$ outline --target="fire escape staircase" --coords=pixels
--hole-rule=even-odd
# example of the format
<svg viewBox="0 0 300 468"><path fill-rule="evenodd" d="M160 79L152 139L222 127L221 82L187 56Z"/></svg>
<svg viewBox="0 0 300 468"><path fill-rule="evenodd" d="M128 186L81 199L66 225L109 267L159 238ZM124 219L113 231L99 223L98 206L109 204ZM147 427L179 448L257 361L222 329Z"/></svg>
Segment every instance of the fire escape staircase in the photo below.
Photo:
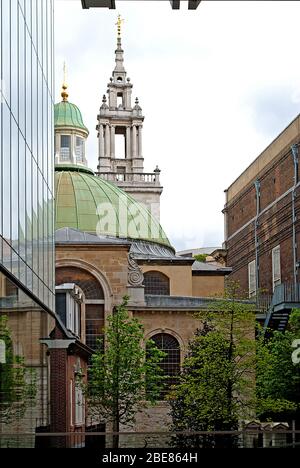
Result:
<svg viewBox="0 0 300 468"><path fill-rule="evenodd" d="M268 328L275 330L281 331L285 331L288 323L290 312L295 308L300 308L300 283L294 284L284 283L278 285L275 287L271 302L267 312L264 324L264 331Z"/></svg>

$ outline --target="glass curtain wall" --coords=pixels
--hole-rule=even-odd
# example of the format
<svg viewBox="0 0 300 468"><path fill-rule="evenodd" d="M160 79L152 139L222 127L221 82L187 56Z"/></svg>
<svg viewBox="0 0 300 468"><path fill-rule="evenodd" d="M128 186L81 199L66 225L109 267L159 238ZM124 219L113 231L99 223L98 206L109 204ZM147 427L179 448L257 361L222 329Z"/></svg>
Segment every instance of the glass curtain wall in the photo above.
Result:
<svg viewBox="0 0 300 468"><path fill-rule="evenodd" d="M0 265L17 279L44 304L52 310L54 306L54 270L53 153L53 0L0 0L0 67L1 77L0 148Z"/></svg>
<svg viewBox="0 0 300 468"><path fill-rule="evenodd" d="M47 337L56 324L47 309L53 310L54 300L53 148L53 0L0 0L0 447L33 447L38 445L42 439L36 437L36 433L45 431L49 424L49 366L45 345L41 344L40 339Z"/></svg>
<svg viewBox="0 0 300 468"><path fill-rule="evenodd" d="M0 272L0 448L39 447L43 440L37 433L49 431L49 415L50 411L49 400L49 365L46 346L40 343L40 338L49 336L55 325L54 318L30 298L4 275Z"/></svg>

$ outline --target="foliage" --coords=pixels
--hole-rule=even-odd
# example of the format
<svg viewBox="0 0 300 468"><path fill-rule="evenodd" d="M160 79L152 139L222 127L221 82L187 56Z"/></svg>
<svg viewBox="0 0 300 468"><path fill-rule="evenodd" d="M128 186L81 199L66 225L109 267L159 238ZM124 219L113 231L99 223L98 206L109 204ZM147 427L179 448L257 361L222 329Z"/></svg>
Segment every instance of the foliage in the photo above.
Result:
<svg viewBox="0 0 300 468"><path fill-rule="evenodd" d="M27 408L34 405L36 394L36 375L34 370L26 368L24 358L13 353L13 344L10 330L8 326L8 317L2 315L0 318L0 339L5 343L5 363L0 363L0 422L4 424L8 424L15 420L23 417Z"/></svg>
<svg viewBox="0 0 300 468"><path fill-rule="evenodd" d="M196 254L198 255L194 255L195 260L200 262L204 262L205 264L206 260L207 256L208 258L208 254Z"/></svg>
<svg viewBox="0 0 300 468"><path fill-rule="evenodd" d="M104 421L113 423L113 432L119 432L119 424L133 425L137 411L151 403L153 404L159 397L164 376L159 365L165 354L155 347L154 341L147 341L147 350L141 345L144 338L143 327L136 318L130 317L127 311L128 297L125 297L122 304L114 310L113 314L108 320L108 325L105 330L105 343L99 339L99 348L92 357L89 373L88 383L84 388L88 403L88 407L91 414ZM114 437L114 447L118 447L118 437Z"/></svg>
<svg viewBox="0 0 300 468"><path fill-rule="evenodd" d="M253 409L255 354L255 317L253 306L247 302L240 301L237 295L238 285L232 283L228 285L223 299L214 301L208 311L201 311L198 316L204 324L203 329L198 330L190 344L188 354L184 361L183 368L178 384L174 389L171 400L173 425L173 431L201 431L232 430L236 429L240 418L248 416ZM227 445L233 445L236 441L211 437L187 437L177 436L173 442L180 446L216 446L220 443Z"/></svg>
<svg viewBox="0 0 300 468"><path fill-rule="evenodd" d="M294 310L290 316L287 330L284 333L279 331L269 331L265 336L260 329L257 342L257 365L256 369L257 407L258 416L262 418L274 419L287 418L292 417L300 407L300 365L294 365L291 358L292 350L291 344L293 340L300 337L300 310Z"/></svg>

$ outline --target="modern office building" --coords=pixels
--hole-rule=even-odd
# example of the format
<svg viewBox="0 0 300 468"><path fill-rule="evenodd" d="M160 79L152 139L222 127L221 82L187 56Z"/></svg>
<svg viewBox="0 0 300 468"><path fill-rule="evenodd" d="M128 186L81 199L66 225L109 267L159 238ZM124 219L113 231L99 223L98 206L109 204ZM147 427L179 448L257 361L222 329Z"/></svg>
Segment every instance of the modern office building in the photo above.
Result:
<svg viewBox="0 0 300 468"><path fill-rule="evenodd" d="M36 1L0 0L0 61L1 83L0 142L0 371L1 375L0 400L0 446L22 445L34 446L34 436L20 437L22 432L33 433L48 424L48 378L46 348L40 343L40 339L47 336L55 324L51 312L54 306L53 173L53 100L52 96L53 82L53 0ZM4 436L8 432L16 434L16 438Z"/></svg>

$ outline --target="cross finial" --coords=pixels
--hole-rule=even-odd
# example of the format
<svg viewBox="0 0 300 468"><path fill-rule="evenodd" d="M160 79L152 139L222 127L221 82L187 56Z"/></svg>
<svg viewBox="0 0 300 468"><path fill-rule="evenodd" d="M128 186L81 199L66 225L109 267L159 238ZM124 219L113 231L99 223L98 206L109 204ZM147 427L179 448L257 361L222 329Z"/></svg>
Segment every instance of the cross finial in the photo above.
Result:
<svg viewBox="0 0 300 468"><path fill-rule="evenodd" d="M118 19L116 24L117 26L118 34L118 38L122 37L121 36L121 33L122 23L124 23L124 19L122 19L120 14L118 14Z"/></svg>
<svg viewBox="0 0 300 468"><path fill-rule="evenodd" d="M67 75L66 61L65 63L64 61L63 67L63 71L64 83L66 83Z"/></svg>

